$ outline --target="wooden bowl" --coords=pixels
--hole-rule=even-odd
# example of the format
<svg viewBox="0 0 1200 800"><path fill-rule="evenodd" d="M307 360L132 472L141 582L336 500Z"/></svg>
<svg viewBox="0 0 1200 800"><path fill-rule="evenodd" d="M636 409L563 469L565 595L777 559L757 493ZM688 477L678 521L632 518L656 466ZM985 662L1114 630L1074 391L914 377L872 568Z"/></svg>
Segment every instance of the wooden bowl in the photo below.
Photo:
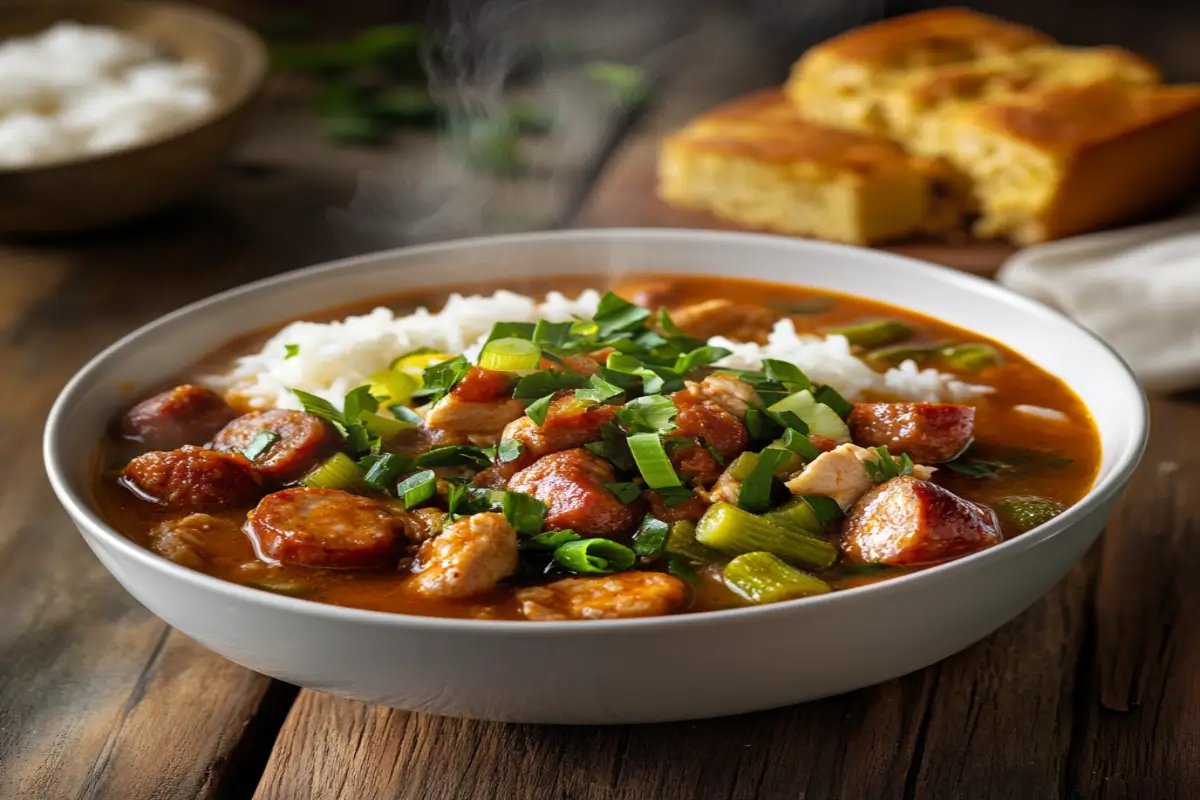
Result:
<svg viewBox="0 0 1200 800"><path fill-rule="evenodd" d="M222 163L244 128L268 69L265 44L245 26L204 9L180 5L121 2L43 2L0 7L0 39L37 33L62 20L124 29L162 46L173 57L199 62L210 71L216 102L210 113L186 126L124 149L15 168L0 168L0 234L43 234L77 232L135 219L179 199Z"/></svg>

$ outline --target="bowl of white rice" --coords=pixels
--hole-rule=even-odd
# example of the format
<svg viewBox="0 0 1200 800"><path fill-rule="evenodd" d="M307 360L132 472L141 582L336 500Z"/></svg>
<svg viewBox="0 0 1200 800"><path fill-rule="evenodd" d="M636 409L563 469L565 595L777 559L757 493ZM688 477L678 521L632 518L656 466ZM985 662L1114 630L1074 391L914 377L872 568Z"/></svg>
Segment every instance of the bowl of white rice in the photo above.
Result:
<svg viewBox="0 0 1200 800"><path fill-rule="evenodd" d="M244 26L205 9L169 4L71 2L0 6L0 234L64 233L97 228L143 216L179 199L219 166L239 137L267 71L266 48L258 37Z"/></svg>

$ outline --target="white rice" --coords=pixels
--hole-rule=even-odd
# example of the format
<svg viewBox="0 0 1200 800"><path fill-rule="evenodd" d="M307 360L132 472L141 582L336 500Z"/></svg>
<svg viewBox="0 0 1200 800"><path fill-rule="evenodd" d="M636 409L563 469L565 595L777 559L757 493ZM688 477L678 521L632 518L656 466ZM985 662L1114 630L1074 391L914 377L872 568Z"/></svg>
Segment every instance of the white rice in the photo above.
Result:
<svg viewBox="0 0 1200 800"><path fill-rule="evenodd" d="M81 155L106 152L134 145L192 122L212 109L215 100L206 71L198 64L165 59L149 41L112 28L62 22L34 36L9 39L0 44L0 166L23 166Z"/></svg>
<svg viewBox="0 0 1200 800"><path fill-rule="evenodd" d="M775 323L766 345L735 342L723 337L713 337L708 343L730 349L732 353L717 365L738 369L759 369L763 358L777 359L795 364L815 382L832 386L849 399L859 398L864 392L871 391L899 400L935 402L949 400L962 402L994 392L993 387L966 383L949 374L941 373L934 369L920 369L914 361L907 360L881 374L852 354L850 342L842 335L822 336L798 333L792 320L784 318Z"/></svg>
<svg viewBox="0 0 1200 800"><path fill-rule="evenodd" d="M228 374L207 377L205 384L237 396L253 407L301 408L290 389L301 389L339 405L347 392L367 382L370 375L387 368L394 359L423 346L450 354L465 353L473 361L483 340L497 321L535 322L540 319L562 321L593 316L600 296L590 289L572 300L554 291L540 304L528 297L502 290L489 297L452 295L439 313L422 308L401 317L384 308L331 323L293 322L271 337L258 353L239 358ZM776 323L765 346L714 337L708 343L728 348L733 353L717 364L730 368L759 369L763 357L793 362L818 383L829 384L851 400L870 390L899 400L930 401L966 401L993 392L992 387L968 384L932 369L921 370L911 360L881 374L853 355L846 337L798 334L790 319ZM287 344L299 347L296 356L287 359Z"/></svg>
<svg viewBox="0 0 1200 800"><path fill-rule="evenodd" d="M590 318L595 312L600 295L588 289L573 300L553 291L540 304L529 297L501 290L489 297L452 294L442 310L434 314L424 307L400 317L387 308L377 308L364 316L352 316L331 323L293 322L270 338L258 353L239 358L229 373L204 379L205 384L237 395L256 408L301 408L290 389L296 388L322 397L339 406L347 392L367 382L370 375L387 368L395 358L419 348L429 348L450 354L464 353L473 358L494 324L501 321L535 322L541 319L559 322L579 317ZM288 344L299 347L297 356L286 358Z"/></svg>

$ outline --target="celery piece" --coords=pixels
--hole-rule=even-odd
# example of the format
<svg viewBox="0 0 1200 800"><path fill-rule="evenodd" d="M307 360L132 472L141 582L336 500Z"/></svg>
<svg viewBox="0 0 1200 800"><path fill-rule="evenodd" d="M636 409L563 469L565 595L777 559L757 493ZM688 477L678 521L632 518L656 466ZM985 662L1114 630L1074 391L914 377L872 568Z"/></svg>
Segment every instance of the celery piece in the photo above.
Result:
<svg viewBox="0 0 1200 800"><path fill-rule="evenodd" d="M831 588L827 583L792 567L771 553L756 551L741 555L730 561L723 571L723 578L727 587L750 602L756 604L763 604L830 592Z"/></svg>
<svg viewBox="0 0 1200 800"><path fill-rule="evenodd" d="M369 493L370 489L365 482L363 470L345 453L336 453L309 472L301 481L308 487L343 491L360 494Z"/></svg>
<svg viewBox="0 0 1200 800"><path fill-rule="evenodd" d="M985 343L967 343L944 348L941 352L942 358L947 362L957 368L973 372L978 372L986 368L999 365L1002 361L1000 353L993 347Z"/></svg>
<svg viewBox="0 0 1200 800"><path fill-rule="evenodd" d="M723 554L696 541L695 535L696 527L694 523L685 520L681 520L671 524L670 531L666 544L665 549L670 556L674 556L694 566L710 564L723 558Z"/></svg>
<svg viewBox="0 0 1200 800"><path fill-rule="evenodd" d="M724 502L719 502L712 505L696 525L696 540L702 544L727 553L739 554L760 551L772 553L790 562L813 568L825 568L833 564L837 556L837 549L830 543L786 528Z"/></svg>
<svg viewBox="0 0 1200 800"><path fill-rule="evenodd" d="M804 390L787 396L771 405L768 410L777 413L790 411L806 423L809 429L808 433L820 435L842 443L851 441L849 428L839 414L831 407L817 401L811 392Z"/></svg>
<svg viewBox="0 0 1200 800"><path fill-rule="evenodd" d="M762 519L786 529L799 533L810 535L815 535L821 532L822 526L810 505L801 497L794 497L776 509L762 515Z"/></svg>

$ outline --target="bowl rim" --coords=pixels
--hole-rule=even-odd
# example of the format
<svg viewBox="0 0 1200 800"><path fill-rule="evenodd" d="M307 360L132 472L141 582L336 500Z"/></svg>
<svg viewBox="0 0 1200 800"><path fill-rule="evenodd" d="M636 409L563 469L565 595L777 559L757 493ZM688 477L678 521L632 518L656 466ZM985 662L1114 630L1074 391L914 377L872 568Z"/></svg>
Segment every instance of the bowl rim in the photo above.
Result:
<svg viewBox="0 0 1200 800"><path fill-rule="evenodd" d="M121 8L151 10L202 21L225 34L236 46L239 52L239 67L245 78L241 91L217 104L207 113L178 128L171 128L145 140L99 153L80 153L52 160L14 166L0 166L0 180L69 170L115 160L153 149L168 146L188 136L228 118L252 101L262 89L269 71L268 45L251 28L239 21L210 8L176 2L153 0L67 0L50 4L33 0L22 0L16 3L0 5L0 20L10 14L33 8L58 17L57 22L71 21L71 14L81 9ZM126 28L106 23L104 26L127 32Z"/></svg>
<svg viewBox="0 0 1200 800"><path fill-rule="evenodd" d="M801 607L819 608L873 596L880 600L917 582L957 571L966 571L1017 555L1062 533L1124 489L1147 447L1150 411L1146 395L1127 362L1095 333L1046 305L986 279L899 254L846 245L765 234L667 228L581 228L472 237L373 252L324 263L250 282L198 300L149 322L112 343L82 366L61 390L48 415L43 436L43 459L52 489L74 523L143 566L233 600L267 606L273 610L366 625L508 635L518 631L530 635L560 635L564 631L611 633L629 630L654 630L664 626L709 625L790 613ZM935 281L942 281L1005 303L1027 315L1072 325L1114 359L1114 381L1123 379L1138 399L1129 445L1118 456L1109 475L1096 482L1084 498L1048 523L982 551L912 573L853 588L765 605L657 617L599 620L530 621L432 617L346 607L249 588L184 567L141 547L112 528L82 495L73 489L58 455L61 427L72 405L102 367L137 340L191 313L219 306L235 296L298 280L303 280L402 255L408 257L495 245L571 239L623 240L632 239L734 241L756 246L773 244L820 251L855 251L859 257L902 263Z"/></svg>

